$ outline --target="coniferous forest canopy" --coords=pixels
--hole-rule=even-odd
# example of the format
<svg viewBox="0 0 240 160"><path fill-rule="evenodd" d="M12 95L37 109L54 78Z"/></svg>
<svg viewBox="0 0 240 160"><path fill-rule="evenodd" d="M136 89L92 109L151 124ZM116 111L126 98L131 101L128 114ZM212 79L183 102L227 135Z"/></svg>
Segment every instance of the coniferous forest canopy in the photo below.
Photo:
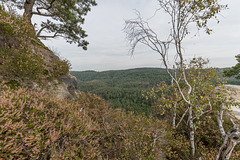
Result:
<svg viewBox="0 0 240 160"><path fill-rule="evenodd" d="M171 79L170 77L163 68L136 68L138 69L120 70L116 70L99 72L93 71L71 71L71 74L77 78L78 82L78 86L79 90L95 94L103 98L110 103L113 108L120 108L126 111L133 111L136 113L144 113L147 115L152 114L152 107L151 109L152 104L150 101L145 99L142 95L143 93L148 91L157 86L159 83L164 82L169 85L171 84ZM218 68L216 71L220 77L221 77L225 80L227 84L231 84L240 85L240 80L236 79L233 77L223 77L223 69Z"/></svg>
<svg viewBox="0 0 240 160"><path fill-rule="evenodd" d="M160 81L164 81L169 84L171 80L169 76L164 69L154 68L140 68L138 69L134 69L114 71L106 71L102 72L88 71L80 72L76 71L72 71L71 74L75 76L78 80L78 84L79 90L92 93L97 95L103 98L112 104L112 108L121 108L127 111L133 111L136 113L142 113L151 114L151 103L145 100L142 94L144 90L148 90L157 85Z"/></svg>

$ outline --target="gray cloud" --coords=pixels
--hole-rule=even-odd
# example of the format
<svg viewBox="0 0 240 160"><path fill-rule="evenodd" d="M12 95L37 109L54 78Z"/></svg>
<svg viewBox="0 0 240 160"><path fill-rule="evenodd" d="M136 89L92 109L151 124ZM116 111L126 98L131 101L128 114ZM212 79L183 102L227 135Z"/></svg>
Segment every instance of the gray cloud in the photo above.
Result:
<svg viewBox="0 0 240 160"><path fill-rule="evenodd" d="M123 69L141 67L161 67L160 57L144 46L139 46L136 51L133 57L128 54L129 47L125 40L125 36L122 30L124 27L124 20L135 18L136 16L133 9L139 10L144 18L146 19L150 17L154 14L156 7L158 9L157 0L103 0L98 2L98 6L94 7L87 17L83 28L87 31L88 37L87 39L90 43L87 51L84 51L74 45L69 45L63 39L49 41L45 41L44 43L57 49L61 54L61 56L67 58L72 64L72 70L95 70L100 71L104 70ZM201 32L195 37L190 36L184 41L185 55L185 59L190 59L195 56L195 57L202 56L211 60L211 65L215 67L225 67L234 65L236 62L234 56L240 52L240 23L239 12L240 0L226 0L223 2L229 4L229 10L222 12L223 17L220 17L220 24L216 24L216 22L211 22L211 25L214 30L213 34L209 36ZM167 24L168 18L162 15L159 15L151 20L152 27L160 30L160 33L165 33L169 31Z"/></svg>

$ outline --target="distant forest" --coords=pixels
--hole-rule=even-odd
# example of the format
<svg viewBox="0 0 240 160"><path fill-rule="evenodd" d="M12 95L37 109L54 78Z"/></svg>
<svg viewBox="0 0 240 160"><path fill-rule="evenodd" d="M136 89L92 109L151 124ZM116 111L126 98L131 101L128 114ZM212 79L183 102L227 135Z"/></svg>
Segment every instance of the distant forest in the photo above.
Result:
<svg viewBox="0 0 240 160"><path fill-rule="evenodd" d="M149 90L161 82L166 82L164 83L171 84L171 79L164 69L160 68L136 68L138 69L120 70L116 70L99 72L93 71L71 71L71 74L78 79L78 86L79 90L92 93L97 95L103 98L110 103L113 108L121 108L126 111L133 111L138 114L144 113L147 115L152 114L151 102L146 100L142 97L142 93ZM224 78L228 84L233 84L240 85L240 80L236 80L235 78ZM220 77L223 77L223 69L216 69Z"/></svg>

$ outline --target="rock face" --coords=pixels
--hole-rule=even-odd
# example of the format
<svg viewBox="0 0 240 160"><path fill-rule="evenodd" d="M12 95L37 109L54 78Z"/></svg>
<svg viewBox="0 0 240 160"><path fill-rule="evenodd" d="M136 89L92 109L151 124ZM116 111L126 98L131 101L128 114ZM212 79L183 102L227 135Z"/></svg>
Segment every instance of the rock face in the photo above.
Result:
<svg viewBox="0 0 240 160"><path fill-rule="evenodd" d="M60 81L60 82L57 86L56 84L56 89L53 89L53 91L56 95L57 93L57 97L62 99L67 98L73 99L77 97L77 93L78 89L77 85L77 81L76 77L75 77L70 74L62 76L59 77Z"/></svg>
<svg viewBox="0 0 240 160"><path fill-rule="evenodd" d="M63 83L67 85L67 88L71 95L72 93L72 95L76 94L76 90L78 89L77 85L77 81L76 77L75 77L70 74L67 75L59 77L61 78L59 79L61 79Z"/></svg>
<svg viewBox="0 0 240 160"><path fill-rule="evenodd" d="M60 65L63 61L43 44L42 42L37 39L31 39L28 44L28 47L33 54L39 55L43 58L43 63L42 68L44 68L51 77L48 77L44 75L38 76L40 77L36 80L32 79L29 78L26 82L25 78L27 77L21 77L17 76L7 77L6 75L2 74L1 75L2 72L7 73L9 72L9 68L5 69L1 69L1 65L3 65L3 59L1 55L0 53L0 55L0 83L9 84L13 86L21 86L25 87L39 91L43 89L50 93L56 94L58 98L69 98L73 99L78 96L77 95L78 88L77 85L77 79L68 72L68 69L62 73L58 74L57 76L53 74L55 70L60 71L64 71L60 69L62 68L56 68L56 67L60 62ZM19 44L19 42L13 37L9 35L2 31L0 26L0 50L4 49L6 47L10 48L15 47L13 48L18 48ZM39 83L37 80L42 81ZM26 53L21 53L24 54Z"/></svg>

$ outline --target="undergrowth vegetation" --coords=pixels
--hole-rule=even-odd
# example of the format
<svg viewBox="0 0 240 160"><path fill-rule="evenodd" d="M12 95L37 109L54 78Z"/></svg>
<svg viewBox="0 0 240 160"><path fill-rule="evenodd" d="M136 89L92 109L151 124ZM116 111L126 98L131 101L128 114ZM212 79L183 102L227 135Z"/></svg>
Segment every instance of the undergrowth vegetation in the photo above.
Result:
<svg viewBox="0 0 240 160"><path fill-rule="evenodd" d="M164 142L161 137L165 135L166 124L161 121L152 118L148 118L142 115L135 115L132 113L124 113L119 110L109 109L107 105L102 99L96 96L80 92L77 100L75 101L57 99L50 96L45 92L37 92L21 88L13 90L5 86L1 86L0 99L0 158L7 159L95 159L101 157L111 159L158 159L162 154L160 145Z"/></svg>
<svg viewBox="0 0 240 160"><path fill-rule="evenodd" d="M148 101L150 99L153 105L154 116L158 118L163 118L171 124L172 131L172 135L166 148L166 159L176 160L180 159L185 160L193 160L201 158L205 160L210 159L216 159L224 139L221 130L226 130L226 132L230 132L232 130L233 124L230 119L234 118L231 112L231 106L239 106L239 103L234 100L231 96L232 93L227 90L221 78L217 74L215 69L207 67L208 61L203 59L201 58L195 58L189 63L186 74L188 82L192 87L192 94L189 94L188 99L191 100L193 114L187 113L189 109L190 104L183 100L185 97L181 95L188 93L188 85L186 85L182 79L178 79L178 85L174 84L168 85L163 82L161 83L150 91L143 94ZM191 133L190 135L191 128L189 127L190 121L190 117L193 121L194 137L194 144L196 147L196 153L195 157L192 157L191 152ZM224 127L220 128L221 124L220 125L219 114L224 105L225 112L222 121L224 121ZM235 148L234 153L231 157L231 159L239 159L240 153L239 148ZM179 73L176 69L175 76ZM236 118L235 121L239 121Z"/></svg>
<svg viewBox="0 0 240 160"><path fill-rule="evenodd" d="M197 153L196 153L199 158L200 156L202 160L215 160L223 141L217 125L216 118L213 114L212 117L213 115L212 120L203 125L197 130L196 135L197 138L195 142L196 142ZM189 136L187 133L187 129L181 126L180 128L171 132L171 135L168 140L168 144L164 147L166 155L166 159L173 160L190 160L190 149ZM238 144L234 149L231 156L231 160L239 160L240 156L240 147ZM229 119L225 115L224 120L225 126L228 131L232 125Z"/></svg>
<svg viewBox="0 0 240 160"><path fill-rule="evenodd" d="M0 71L2 76L6 79L10 79L30 80L38 81L42 79L57 77L63 75L67 74L69 71L69 64L67 61L63 61L56 56L52 56L52 59L48 59L41 54L41 52L49 52L49 54L54 54L46 47L36 38L34 29L33 28L26 19L18 15L10 8L9 8L7 12L4 6L0 6L0 40L1 38L0 47Z"/></svg>

